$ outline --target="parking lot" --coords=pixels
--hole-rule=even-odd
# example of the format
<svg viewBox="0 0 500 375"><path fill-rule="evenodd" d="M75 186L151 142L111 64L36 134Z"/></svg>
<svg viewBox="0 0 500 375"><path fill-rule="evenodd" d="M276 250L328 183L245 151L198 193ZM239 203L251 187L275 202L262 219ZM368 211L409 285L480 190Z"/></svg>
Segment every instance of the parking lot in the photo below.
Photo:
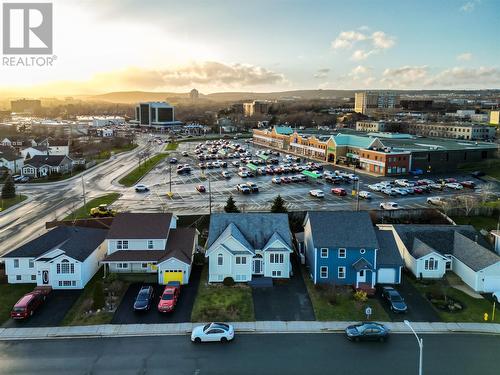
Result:
<svg viewBox="0 0 500 375"><path fill-rule="evenodd" d="M182 286L180 296L174 311L169 313L161 313L157 311L157 306L165 286L156 284L137 283L131 284L116 311L112 320L112 324L141 324L164 323L177 323L190 322L192 309L197 292L202 268L194 266L191 272L189 284ZM155 297L150 310L143 312L134 312L133 308L134 302L139 291L143 285L153 285L155 292Z"/></svg>
<svg viewBox="0 0 500 375"><path fill-rule="evenodd" d="M261 211L269 209L274 198L280 193L289 210L336 210L355 209L359 203L360 210L379 208L381 202L393 201L398 203L401 208L428 208L427 198L432 196L449 197L466 194L475 194L472 189L457 190L446 188L442 191L431 191L430 193L401 196L390 196L368 189L369 185L392 179L385 177L378 177L355 172L359 179L359 191L369 191L372 197L370 200L358 199L350 194L355 187L355 183L343 183L336 186L320 178L316 181L298 182L276 184L272 183L273 175L258 175L254 177L244 178L237 176L238 168L231 165L231 161L237 159L227 159L228 167L201 170L198 166L199 160L195 158L194 150L198 142L179 143L179 148L170 155L178 159L178 165L189 164L193 170L188 174L176 174L176 165L169 164L168 159L162 162L140 181L149 187L150 191L146 193L136 193L132 188L128 189L116 204L118 209L122 206L128 209L154 212L160 209L169 210L179 213L187 211L205 213L209 211L209 194L196 191L196 185L204 185L208 192L210 186L212 209L217 211L222 209L229 195L233 196L239 208L244 211ZM236 184L255 182L259 188L259 193L242 194L237 191ZM460 181L471 180L471 176L464 174L450 174L446 175L427 175L418 178L430 178L435 179L453 177ZM239 141L252 155L267 149ZM338 170L353 173L352 169L324 164L324 171ZM332 187L342 187L346 192L345 197L331 194ZM319 189L324 192L325 198L312 197L309 192L314 189ZM226 171L232 176L228 180L222 176L222 171ZM478 188L482 186L483 182L475 179ZM301 174L295 171L286 176ZM174 195L170 198L167 194L170 190ZM281 155L279 164L283 164L283 155ZM182 152L187 152L189 156L182 156Z"/></svg>
<svg viewBox="0 0 500 375"><path fill-rule="evenodd" d="M3 328L38 327L46 327L59 326L67 313L80 296L83 291L81 290L53 290L48 296L45 302L36 310L35 314L28 319L22 320L16 320L10 319L4 323Z"/></svg>

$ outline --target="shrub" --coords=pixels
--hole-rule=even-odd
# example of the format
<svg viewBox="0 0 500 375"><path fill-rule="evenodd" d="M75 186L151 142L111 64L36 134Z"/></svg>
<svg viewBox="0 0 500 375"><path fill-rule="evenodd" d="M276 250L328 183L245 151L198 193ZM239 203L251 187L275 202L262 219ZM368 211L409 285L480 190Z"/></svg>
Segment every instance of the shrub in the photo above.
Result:
<svg viewBox="0 0 500 375"><path fill-rule="evenodd" d="M368 299L367 294L365 291L359 290L355 292L353 297L354 297L355 300L361 302L366 302Z"/></svg>
<svg viewBox="0 0 500 375"><path fill-rule="evenodd" d="M13 198L16 196L16 190L14 182L12 177L10 175L6 180L1 192L1 195L2 199L6 199Z"/></svg>
<svg viewBox="0 0 500 375"><path fill-rule="evenodd" d="M233 278L231 277L225 277L223 281L223 285L230 287L230 286L234 286L235 284L235 282Z"/></svg>
<svg viewBox="0 0 500 375"><path fill-rule="evenodd" d="M94 310L101 309L105 306L105 300L102 283L98 281L95 285L93 293L93 306L92 306Z"/></svg>
<svg viewBox="0 0 500 375"><path fill-rule="evenodd" d="M61 178L63 176L62 173L57 172L53 172L48 175L48 180L57 180Z"/></svg>

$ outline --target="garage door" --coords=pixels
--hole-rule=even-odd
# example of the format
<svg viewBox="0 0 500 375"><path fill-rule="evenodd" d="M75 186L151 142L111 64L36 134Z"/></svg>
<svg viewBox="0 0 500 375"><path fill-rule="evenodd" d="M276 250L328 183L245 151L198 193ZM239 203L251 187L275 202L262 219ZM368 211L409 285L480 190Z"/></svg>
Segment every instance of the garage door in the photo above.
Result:
<svg viewBox="0 0 500 375"><path fill-rule="evenodd" d="M488 276L486 276L484 282L484 292L489 292L500 291L500 277Z"/></svg>
<svg viewBox="0 0 500 375"><path fill-rule="evenodd" d="M183 281L183 271L181 270L164 270L163 275L163 283L166 284L170 281L179 281L182 285Z"/></svg>
<svg viewBox="0 0 500 375"><path fill-rule="evenodd" d="M396 270L391 268L383 268L378 270L377 275L377 283L386 283L391 284L395 283L396 279Z"/></svg>

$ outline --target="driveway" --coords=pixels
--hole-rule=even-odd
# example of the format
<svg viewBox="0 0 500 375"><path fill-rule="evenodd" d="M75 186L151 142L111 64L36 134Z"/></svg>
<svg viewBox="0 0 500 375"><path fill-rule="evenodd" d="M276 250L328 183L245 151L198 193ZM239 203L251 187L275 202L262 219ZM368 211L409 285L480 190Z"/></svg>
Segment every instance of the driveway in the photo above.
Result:
<svg viewBox="0 0 500 375"><path fill-rule="evenodd" d="M164 323L182 323L191 321L191 314L199 283L201 271L201 267L194 266L191 272L189 284L182 286L180 297L173 313L159 313L156 307L158 303L165 286L156 284L136 283L130 285L115 313L112 320L111 324L141 324ZM143 313L136 313L133 309L133 305L136 297L142 285L152 285L155 290L155 301L153 302L151 310Z"/></svg>
<svg viewBox="0 0 500 375"><path fill-rule="evenodd" d="M405 300L408 306L408 312L405 314L398 314L391 311L387 302L381 297L380 293L375 294L390 317L392 321L401 321L406 320L418 322L440 322L441 320L430 302L407 280L407 276L402 272L402 284L394 286Z"/></svg>
<svg viewBox="0 0 500 375"><path fill-rule="evenodd" d="M44 304L37 310L33 316L26 320L8 320L3 326L4 328L33 327L46 327L59 326L67 313L82 293L82 290L53 290L49 295Z"/></svg>
<svg viewBox="0 0 500 375"><path fill-rule="evenodd" d="M313 309L300 269L294 256L292 256L293 277L286 281L275 281L273 287L265 288L252 288L252 295L256 320L265 321L314 321L315 317Z"/></svg>

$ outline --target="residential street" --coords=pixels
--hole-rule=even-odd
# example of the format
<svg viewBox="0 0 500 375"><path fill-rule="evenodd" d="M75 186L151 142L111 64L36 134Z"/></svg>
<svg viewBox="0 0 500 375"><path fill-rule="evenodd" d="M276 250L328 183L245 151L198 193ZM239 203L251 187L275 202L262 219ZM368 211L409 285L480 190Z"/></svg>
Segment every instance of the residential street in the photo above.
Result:
<svg viewBox="0 0 500 375"><path fill-rule="evenodd" d="M393 335L387 343L354 343L347 341L343 334L268 334L264 335L239 335L233 343L222 345L218 343L195 345L185 336L144 337L100 339L46 340L0 342L0 369L3 374L109 374L113 373L128 374L325 374L418 374L418 348L414 335ZM424 375L497 374L498 370L495 359L500 355L500 336L445 334L445 335L424 335Z"/></svg>

